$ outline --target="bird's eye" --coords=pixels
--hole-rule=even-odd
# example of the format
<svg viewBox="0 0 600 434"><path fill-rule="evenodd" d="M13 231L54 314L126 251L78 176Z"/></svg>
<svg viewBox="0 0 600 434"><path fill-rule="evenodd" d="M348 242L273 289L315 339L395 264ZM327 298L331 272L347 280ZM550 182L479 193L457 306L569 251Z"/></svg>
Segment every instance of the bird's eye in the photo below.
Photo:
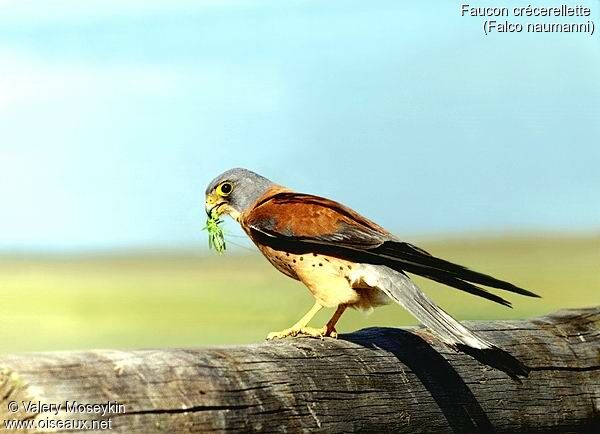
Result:
<svg viewBox="0 0 600 434"><path fill-rule="evenodd" d="M233 189L233 185L228 182L222 183L224 184L219 185L217 189L217 193L221 196L227 196L231 193Z"/></svg>

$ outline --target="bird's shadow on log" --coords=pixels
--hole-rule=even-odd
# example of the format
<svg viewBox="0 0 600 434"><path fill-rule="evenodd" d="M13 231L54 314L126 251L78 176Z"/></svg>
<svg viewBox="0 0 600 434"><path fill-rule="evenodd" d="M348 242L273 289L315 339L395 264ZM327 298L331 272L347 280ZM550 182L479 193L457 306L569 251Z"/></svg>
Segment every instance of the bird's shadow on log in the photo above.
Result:
<svg viewBox="0 0 600 434"><path fill-rule="evenodd" d="M451 364L427 342L419 336L402 329L386 328L369 328L356 333L341 335L341 339L369 348L380 348L390 352L416 375L440 408L454 433L494 433L495 429L478 401L464 381ZM515 370L524 376L524 366L515 358L501 349L497 349L482 351L469 348L459 349L485 364L504 371L513 378L517 378Z"/></svg>

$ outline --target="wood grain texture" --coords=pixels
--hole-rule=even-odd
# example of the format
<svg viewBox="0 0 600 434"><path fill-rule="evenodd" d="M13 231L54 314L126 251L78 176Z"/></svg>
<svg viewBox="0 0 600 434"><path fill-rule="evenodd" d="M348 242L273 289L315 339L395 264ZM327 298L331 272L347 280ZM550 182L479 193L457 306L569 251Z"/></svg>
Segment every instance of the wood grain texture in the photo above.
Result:
<svg viewBox="0 0 600 434"><path fill-rule="evenodd" d="M106 416L112 419L112 432L124 433L201 432L396 432L417 433L600 432L600 307L574 311L562 311L547 317L521 321L466 322L467 326L501 347L528 366L530 374L519 381L469 355L451 350L438 342L423 329L409 330L386 328L366 329L334 339L320 340L301 338L245 346L195 349L113 350L13 355L0 356L0 423L6 419L103 419L93 414L60 413L58 417L48 414L10 413L7 408L10 401L23 401L103 403L115 400L124 405L124 412Z"/></svg>

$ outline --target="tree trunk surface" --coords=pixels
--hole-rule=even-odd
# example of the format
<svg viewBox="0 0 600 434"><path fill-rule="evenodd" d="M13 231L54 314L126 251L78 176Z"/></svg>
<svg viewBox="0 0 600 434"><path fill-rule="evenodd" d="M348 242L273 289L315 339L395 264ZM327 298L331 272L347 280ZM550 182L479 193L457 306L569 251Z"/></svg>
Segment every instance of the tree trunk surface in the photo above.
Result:
<svg viewBox="0 0 600 434"><path fill-rule="evenodd" d="M496 354L457 351L444 345L423 329L369 328L332 339L297 338L251 345L192 349L110 350L9 355L0 356L0 431L8 433L7 420L31 424L17 432L69 431L133 433L226 432L347 432L450 433L577 432L600 433L600 307L580 310L561 311L546 317L517 321L488 321L464 323L504 350ZM99 404L82 407L78 404Z"/></svg>

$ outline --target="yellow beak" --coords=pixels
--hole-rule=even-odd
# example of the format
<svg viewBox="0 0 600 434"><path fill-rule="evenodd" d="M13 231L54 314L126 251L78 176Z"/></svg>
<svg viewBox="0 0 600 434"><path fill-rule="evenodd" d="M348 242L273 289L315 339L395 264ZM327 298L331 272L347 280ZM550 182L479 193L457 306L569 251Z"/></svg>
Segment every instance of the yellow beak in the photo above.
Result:
<svg viewBox="0 0 600 434"><path fill-rule="evenodd" d="M205 203L205 209L207 214L209 218L215 218L220 215L219 208L225 202L218 196L214 194L210 194L206 196Z"/></svg>

